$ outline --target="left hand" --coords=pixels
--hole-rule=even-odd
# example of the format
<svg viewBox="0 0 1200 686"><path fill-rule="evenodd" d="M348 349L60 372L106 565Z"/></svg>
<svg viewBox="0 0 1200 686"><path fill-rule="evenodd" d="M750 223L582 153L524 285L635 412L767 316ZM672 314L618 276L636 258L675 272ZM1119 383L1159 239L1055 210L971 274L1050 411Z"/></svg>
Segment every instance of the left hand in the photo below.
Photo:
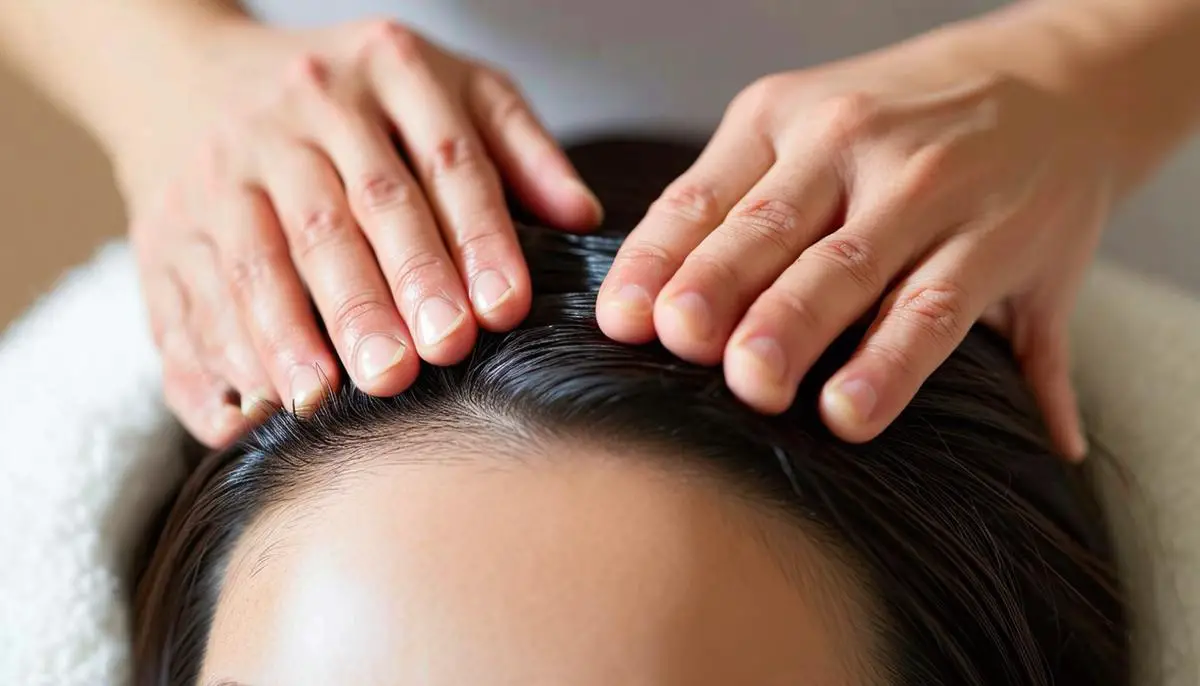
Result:
<svg viewBox="0 0 1200 686"><path fill-rule="evenodd" d="M930 38L815 69L775 74L750 85L732 102L716 134L695 164L666 190L625 243L600 293L597 314L601 328L614 339L634 343L658 338L675 354L703 365L724 362L727 384L742 400L764 412L781 412L791 404L801 377L834 339L883 299L879 312L856 354L824 387L820 402L823 420L842 439L864 442L882 432L981 317L1007 333L1060 451L1077 459L1087 452L1069 374L1067 321L1085 270L1092 257L1114 193L1114 161L1094 114L1069 98L958 60Z"/></svg>

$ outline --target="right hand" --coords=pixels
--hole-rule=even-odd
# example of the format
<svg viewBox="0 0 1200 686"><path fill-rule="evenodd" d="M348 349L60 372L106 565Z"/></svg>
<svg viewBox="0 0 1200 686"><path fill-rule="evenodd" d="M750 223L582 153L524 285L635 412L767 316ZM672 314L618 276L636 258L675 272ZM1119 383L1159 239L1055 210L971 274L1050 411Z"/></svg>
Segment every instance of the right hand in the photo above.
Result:
<svg viewBox="0 0 1200 686"><path fill-rule="evenodd" d="M193 434L211 447L231 442L274 405L308 411L341 382L335 353L357 386L374 395L393 395L409 385L419 370L419 357L437 365L458 362L472 349L478 324L491 331L512 328L526 315L530 301L530 283L505 202L502 178L526 206L551 224L581 231L600 221L600 206L506 77L491 68L452 54L391 21L373 21L306 31L275 30L246 22L216 27L195 73L180 75L179 84L162 84L158 101L141 114L151 123L135 139L112 146L117 173L131 212L131 232L157 344L162 352L166 401ZM321 335L317 313L327 327L328 339ZM393 136L412 165L401 160Z"/></svg>

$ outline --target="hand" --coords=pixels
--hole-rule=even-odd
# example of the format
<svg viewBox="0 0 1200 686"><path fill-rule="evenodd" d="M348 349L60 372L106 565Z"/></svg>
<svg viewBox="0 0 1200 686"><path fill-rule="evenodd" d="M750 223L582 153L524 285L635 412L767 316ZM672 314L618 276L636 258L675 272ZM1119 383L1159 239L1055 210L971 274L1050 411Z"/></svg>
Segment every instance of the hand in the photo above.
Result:
<svg viewBox="0 0 1200 686"><path fill-rule="evenodd" d="M1114 162L1093 115L1067 98L988 71L966 68L930 39L817 69L772 75L750 86L734 100L716 134L694 166L667 189L625 243L600 293L597 316L605 333L618 340L643 343L656 335L669 350L700 364L724 362L727 384L745 402L764 412L780 412L791 404L801 377L838 334L881 304L856 355L823 387L819 408L828 427L845 440L864 441L876 436L901 412L921 385L981 316L1008 334L1061 452L1079 458L1086 450L1068 371L1067 319L1087 265L1091 259L1113 195Z"/></svg>
<svg viewBox="0 0 1200 686"><path fill-rule="evenodd" d="M530 282L505 204L502 177L528 207L552 224L580 230L599 221L599 205L507 79L495 70L448 53L400 25L377 21L304 32L283 32L245 23L222 27L210 42L197 74L180 74L180 84L163 84L165 106L141 114L152 124L139 139L116 146L116 166L132 215L131 230L157 343L163 353L167 401L193 434L211 446L227 442L247 428L247 420L278 403L300 411L319 403L326 389L340 384L336 353L358 387L377 396L398 393L414 379L421 358L436 364L455 363L471 350L478 325L499 331L518 324L530 305ZM328 331L327 340L318 327L318 313ZM402 162L393 137L412 164Z"/></svg>

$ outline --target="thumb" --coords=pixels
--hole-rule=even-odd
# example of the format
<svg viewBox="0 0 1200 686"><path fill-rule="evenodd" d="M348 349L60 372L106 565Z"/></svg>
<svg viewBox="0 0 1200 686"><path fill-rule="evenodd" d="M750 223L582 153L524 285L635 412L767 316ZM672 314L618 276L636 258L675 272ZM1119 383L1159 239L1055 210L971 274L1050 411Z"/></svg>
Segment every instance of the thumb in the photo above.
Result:
<svg viewBox="0 0 1200 686"><path fill-rule="evenodd" d="M1016 326L1021 335L1014 336L1014 347L1025 377L1040 408L1052 441L1056 448L1064 457L1073 462L1081 462L1086 456L1088 446L1083 432L1077 397L1070 376L1070 358L1067 329L1064 323L1054 320L1041 319Z"/></svg>

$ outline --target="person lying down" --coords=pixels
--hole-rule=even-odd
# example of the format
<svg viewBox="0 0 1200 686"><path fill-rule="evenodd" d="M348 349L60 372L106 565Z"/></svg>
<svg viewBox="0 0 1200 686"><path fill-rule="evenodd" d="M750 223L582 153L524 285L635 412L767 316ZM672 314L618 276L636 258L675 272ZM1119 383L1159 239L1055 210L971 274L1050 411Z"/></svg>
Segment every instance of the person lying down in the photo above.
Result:
<svg viewBox="0 0 1200 686"><path fill-rule="evenodd" d="M142 686L412 685L885 686L1116 685L1129 683L1128 617L1101 518L1079 470L1058 460L1003 340L977 327L896 422L873 442L856 446L833 439L817 417L817 394L824 378L852 353L859 331L851 331L830 349L787 412L772 418L747 409L725 388L720 370L683 363L656 345L631 347L607 340L593 321L594 295L626 230L699 149L676 143L601 142L572 149L576 162L610 210L601 233L579 237L524 224L518 228L536 289L531 315L512 333L483 335L470 359L452 368L424 368L412 389L384 400L344 387L309 420L281 411L234 447L204 457L176 498L139 583L135 625L136 682Z"/></svg>

